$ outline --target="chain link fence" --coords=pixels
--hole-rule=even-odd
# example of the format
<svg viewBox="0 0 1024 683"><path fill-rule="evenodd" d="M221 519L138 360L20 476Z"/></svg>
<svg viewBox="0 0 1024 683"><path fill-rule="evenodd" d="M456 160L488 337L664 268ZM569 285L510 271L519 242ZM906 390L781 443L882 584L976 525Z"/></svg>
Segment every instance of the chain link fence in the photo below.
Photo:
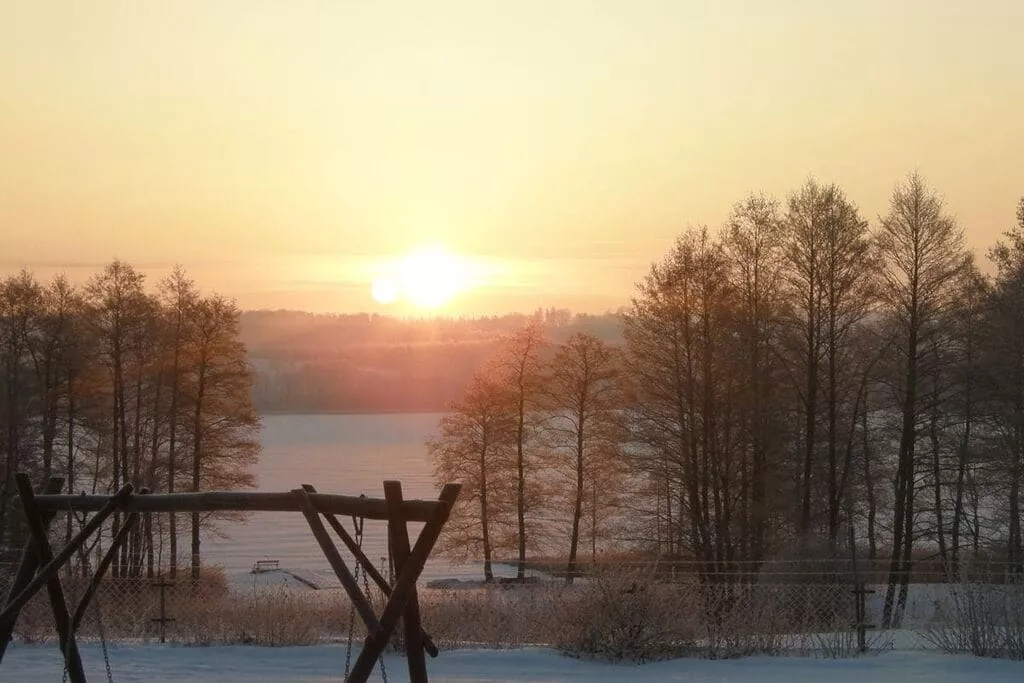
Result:
<svg viewBox="0 0 1024 683"><path fill-rule="evenodd" d="M642 661L680 655L723 657L757 653L851 655L858 651L857 625L866 627L868 647L881 647L887 640L879 631L886 588L871 567L864 567L855 579L849 567L825 561L808 561L762 566L760 571L713 571L685 563L636 566L623 563L590 571L568 586L563 579L500 582L440 581L420 588L423 625L440 648L552 646L573 655ZM104 578L79 630L79 638L120 642L163 641L185 644L228 644L287 645L352 640L361 643L366 634L342 589L310 587L297 569L273 568L264 576L301 577L288 583L228 582L222 573L211 571L194 583L187 575L176 578ZM1024 658L1024 585L1001 567L950 578L949 574L917 574L908 588L903 628L918 634L914 646L1012 657L1016 645ZM49 602L44 589L22 610L13 636L24 643L56 639ZM61 578L72 612L88 585L87 577L64 574ZM16 567L0 564L0 595L7 595ZM379 612L385 598L374 586L367 593Z"/></svg>

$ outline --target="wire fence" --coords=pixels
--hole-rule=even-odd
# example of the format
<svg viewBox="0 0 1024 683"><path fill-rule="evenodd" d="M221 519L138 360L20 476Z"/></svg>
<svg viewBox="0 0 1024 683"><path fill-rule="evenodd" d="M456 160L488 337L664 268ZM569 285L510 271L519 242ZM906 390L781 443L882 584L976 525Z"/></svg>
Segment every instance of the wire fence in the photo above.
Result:
<svg viewBox="0 0 1024 683"><path fill-rule="evenodd" d="M526 582L432 582L419 591L424 626L439 647L513 647L547 644L575 654L594 654L615 659L649 659L688 651L708 656L815 651L849 655L865 643L856 639L859 627L868 632L867 645L878 644L876 627L880 626L886 591L868 562L855 572L841 560L802 560L762 565L760 571L711 572L688 562L592 567L570 585L555 575ZM253 574L251 582L231 582L214 570L195 582L187 578L103 578L78 631L79 638L121 642L169 642L185 644L226 644L289 645L352 640L361 643L366 633L343 591L301 578L322 571L275 568ZM1024 585L1010 568L991 563L959 574L920 572L908 587L902 627L919 632L918 647L958 645L956 651L990 649L1013 635L1024 648ZM47 591L41 591L20 613L13 637L25 643L56 639ZM72 612L88 586L88 577L64 574L61 579ZM0 595L7 595L16 566L0 564ZM379 611L385 599L376 587L366 592Z"/></svg>

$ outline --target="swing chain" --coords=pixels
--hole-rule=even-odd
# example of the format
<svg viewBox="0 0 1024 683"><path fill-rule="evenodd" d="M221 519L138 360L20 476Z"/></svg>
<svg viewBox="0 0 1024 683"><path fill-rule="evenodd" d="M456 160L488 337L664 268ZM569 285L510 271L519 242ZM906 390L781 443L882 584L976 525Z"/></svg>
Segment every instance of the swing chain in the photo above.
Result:
<svg viewBox="0 0 1024 683"><path fill-rule="evenodd" d="M353 602L350 608L344 676L346 681L350 673L355 621L355 606ZM362 542L362 525L359 518L353 514L352 518L355 538L357 546L361 548ZM359 570L360 568L356 561L354 577L358 585Z"/></svg>
<svg viewBox="0 0 1024 683"><path fill-rule="evenodd" d="M384 657L385 652L381 652L379 659L379 667L383 683L388 683L388 680ZM363 579L364 592L369 598L370 592L368 573L364 568L362 573ZM359 547L362 547L363 526L365 525L365 519L361 517L360 530L360 538ZM358 573L361 567L361 563L357 558L356 563L356 577L358 580Z"/></svg>
<svg viewBox="0 0 1024 683"><path fill-rule="evenodd" d="M350 609L344 677L347 681L350 671L353 640L353 634L355 622L355 607L354 602ZM355 539L357 547L361 549L363 543L365 519L353 514L352 519ZM369 595L369 581L368 574L362 567L359 558L355 558L353 576L357 586L362 572L364 594ZM380 673L384 683L388 683L387 673L383 653L379 658Z"/></svg>
<svg viewBox="0 0 1024 683"><path fill-rule="evenodd" d="M98 634L100 638L101 647L105 668L108 683L114 683L101 608L97 600L94 609L94 615L96 619ZM84 546L79 546L78 554L86 575L91 578L92 570L88 558L88 553L84 550ZM84 527L88 517L84 511L80 512L69 507L69 511L78 523L80 529ZM69 675L68 656L70 648L65 646L64 659L64 667L62 683L67 683ZM69 640L73 634L69 632Z"/></svg>

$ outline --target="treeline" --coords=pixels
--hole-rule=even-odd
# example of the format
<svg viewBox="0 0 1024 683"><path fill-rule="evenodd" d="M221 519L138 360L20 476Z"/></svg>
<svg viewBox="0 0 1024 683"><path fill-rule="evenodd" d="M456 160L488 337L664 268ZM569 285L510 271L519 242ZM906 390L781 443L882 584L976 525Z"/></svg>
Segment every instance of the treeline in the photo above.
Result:
<svg viewBox="0 0 1024 683"><path fill-rule="evenodd" d="M955 575L964 561L986 556L1023 570L1020 494L1024 457L1024 199L1015 225L988 254L997 272L984 278L963 243L963 233L936 193L915 173L894 188L888 212L872 225L839 187L810 181L784 200L753 194L737 204L721 230L687 229L638 286L621 330L625 340L621 359L593 337L560 346L554 359L534 351L545 343L533 330L509 338L441 423L439 439L431 444L440 480L460 479L466 487L447 543L472 554L516 553L522 571L527 553L555 543L573 557L579 522L589 514L619 519L618 527L591 523L590 533L662 556L693 560L705 577L722 576L782 556L848 556L851 531L859 553L888 562L890 580L885 602L885 625L900 622L914 559L931 554ZM586 358L583 347L611 354L600 363ZM567 534L549 520L572 519ZM567 489L551 483L566 475L572 483Z"/></svg>
<svg viewBox="0 0 1024 683"><path fill-rule="evenodd" d="M591 554L595 554L599 536L608 532L610 518L622 502L620 491L627 478L624 456L628 435L625 408L628 404L621 352L591 334L579 332L553 349L540 324L533 322L503 339L497 353L475 374L461 399L453 403L440 422L437 437L428 443L438 482L460 481L464 486L441 543L446 551L465 557L483 557L485 580L493 580L492 565L497 553L515 552L518 558L517 577L523 579L528 551L543 549L555 534L568 539L568 578L574 575L581 542L589 542ZM566 534L558 534L559 521Z"/></svg>
<svg viewBox="0 0 1024 683"><path fill-rule="evenodd" d="M43 285L28 271L0 280L0 555L8 556L22 545L26 532L16 503L15 473L27 472L37 484L53 476L63 477L67 492L110 493L127 484L160 492L249 487L255 483L248 471L258 454L258 419L250 400L251 376L244 347L239 338L239 312L233 302L216 295L204 296L182 270L177 269L151 293L144 289L144 276L127 264L116 260L78 289L61 276ZM180 557L188 553L191 576L199 576L201 531L206 519L197 514L181 518L150 515L135 526L111 568L114 576L150 576L164 568L176 576ZM77 530L79 522L69 513L63 520L67 537ZM116 533L125 519L115 512L110 533Z"/></svg>
<svg viewBox="0 0 1024 683"><path fill-rule="evenodd" d="M547 308L530 313L476 318L403 319L373 314L322 315L290 311L249 311L241 315L241 335L254 365L253 403L260 412L327 413L441 412L463 392L474 370L494 353L502 336L533 322L541 324L552 339L563 340L579 331L587 331L607 340L621 337L621 316L615 314L597 315L574 314L565 309Z"/></svg>

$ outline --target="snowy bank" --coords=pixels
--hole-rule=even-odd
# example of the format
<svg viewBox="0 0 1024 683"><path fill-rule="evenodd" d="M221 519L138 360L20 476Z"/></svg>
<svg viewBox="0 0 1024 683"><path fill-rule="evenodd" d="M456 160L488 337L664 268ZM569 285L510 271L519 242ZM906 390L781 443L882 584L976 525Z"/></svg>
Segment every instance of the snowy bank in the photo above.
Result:
<svg viewBox="0 0 1024 683"><path fill-rule="evenodd" d="M823 680L832 683L904 683L908 681L928 681L932 683L1017 683L1024 679L1024 663L911 651L893 651L844 660L780 657L754 657L731 660L682 659L641 665L616 665L570 659L546 649L447 651L427 663L432 683L532 682L537 683L634 681L638 683L818 683ZM109 648L115 681L121 683L222 682L324 683L341 680L346 650L340 645L270 648L238 646L189 647L146 645L115 645ZM0 680L24 683L48 683L61 677L61 661L55 645L12 644L0 668ZM103 660L98 646L87 644L82 647L87 672L95 678L103 674ZM403 657L389 654L386 662L388 679L394 683L409 681Z"/></svg>

